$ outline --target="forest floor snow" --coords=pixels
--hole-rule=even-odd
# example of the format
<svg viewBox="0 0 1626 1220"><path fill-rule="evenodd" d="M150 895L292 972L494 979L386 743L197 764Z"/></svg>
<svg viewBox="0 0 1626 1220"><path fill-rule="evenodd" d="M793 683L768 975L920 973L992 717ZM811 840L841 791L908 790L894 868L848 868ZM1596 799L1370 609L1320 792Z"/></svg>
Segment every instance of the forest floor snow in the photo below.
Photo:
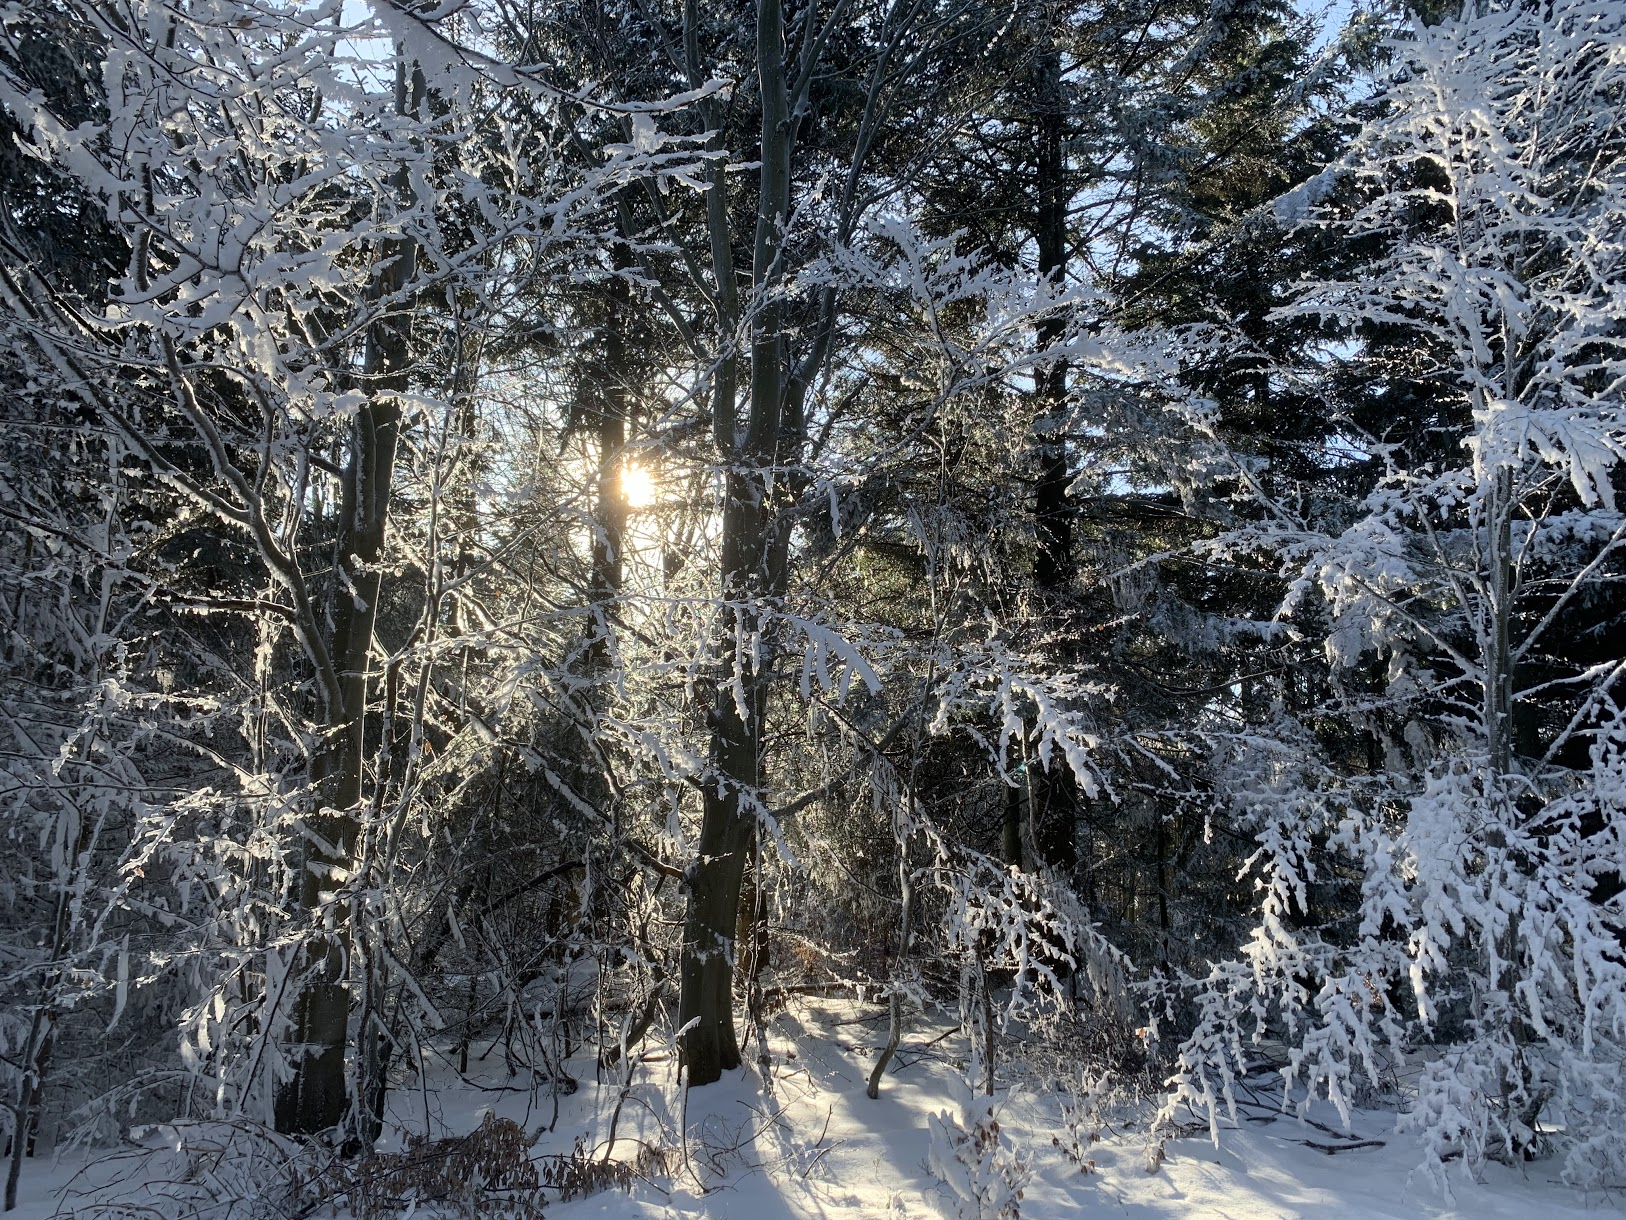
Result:
<svg viewBox="0 0 1626 1220"><path fill-rule="evenodd" d="M601 1159L614 1123L613 1158L631 1164L644 1146L667 1157L666 1171L647 1155L627 1191L612 1189L546 1205L549 1220L903 1220L961 1216L955 1194L932 1169L932 1115L961 1115L965 1043L945 1026L919 1025L907 1036L876 1101L865 1096L865 1083L885 1026L875 1006L806 999L775 1015L769 1023L773 1087L767 1091L754 1064L682 1099L669 1055L646 1055L625 1092L618 1077L579 1060L580 1088L564 1096L506 1077L497 1049L465 1076L450 1071L425 1073L431 1087L400 1089L392 1101L393 1134L380 1145L385 1151L408 1131L442 1137L472 1131L488 1113L541 1133L532 1155L561 1165L578 1147ZM1121 1108L1083 1126L1087 1173L1060 1148L1072 1130L1062 1111L1077 1091L1024 1064L996 1082L993 1110L1006 1164L1012 1153L1028 1163L1019 1214L1028 1220L1082 1216L1161 1220L1273 1220L1277 1218L1543 1220L1606 1216L1626 1210L1626 1194L1581 1193L1556 1182L1557 1165L1489 1166L1476 1181L1454 1165L1447 1198L1421 1169L1416 1140L1396 1133L1394 1111L1357 1112L1346 1136L1334 1113L1312 1110L1316 1126L1254 1104L1239 1127L1224 1122L1218 1147L1192 1122L1164 1143L1161 1164L1148 1173L1151 1106ZM213 1201L226 1207L196 1209L197 1192L183 1198L174 1191L175 1161L129 1148L116 1156L29 1164L15 1220L266 1216L277 1213L231 1197L259 1177L254 1165L213 1162ZM174 1128L158 1128L146 1138L149 1150L175 1140ZM410 1206L392 1214L426 1220L442 1212Z"/></svg>

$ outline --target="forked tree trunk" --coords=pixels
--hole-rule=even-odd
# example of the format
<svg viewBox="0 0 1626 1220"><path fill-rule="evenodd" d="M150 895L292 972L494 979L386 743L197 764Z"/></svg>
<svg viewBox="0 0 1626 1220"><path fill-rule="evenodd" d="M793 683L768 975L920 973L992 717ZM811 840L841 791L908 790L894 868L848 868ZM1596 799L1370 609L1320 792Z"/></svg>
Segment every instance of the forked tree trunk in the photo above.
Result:
<svg viewBox="0 0 1626 1220"><path fill-rule="evenodd" d="M316 760L314 789L324 808L309 821L295 902L307 916L323 908L323 893L336 887L355 863L366 768L371 648L382 584L381 561L401 422L400 396L409 388L410 314L396 305L369 329L361 376L367 397L352 426L350 458L344 474L338 537L331 654L338 681L338 700L327 708L328 739ZM349 1038L350 989L347 983L351 931L347 911L335 910L333 925L312 936L295 967L302 976L293 1007L293 1075L278 1088L274 1109L275 1126L283 1133L316 1134L342 1127L350 1111L345 1059ZM383 242L373 299L380 304L399 294L409 283L418 252L415 240L405 237ZM424 77L402 65L398 79L398 109L414 113L423 101ZM404 174L397 185L406 190Z"/></svg>
<svg viewBox="0 0 1626 1220"><path fill-rule="evenodd" d="M757 0L757 66L762 112L761 176L751 281L764 295L752 321L749 398L743 437L733 425L727 385L720 385L714 405L719 446L727 463L721 542L721 590L743 639L757 638L761 603L784 591L786 541L776 528L776 513L785 493L772 478L776 469L795 469L800 459L800 428L787 415L788 397L780 303L770 288L780 276L780 233L789 211L791 124L781 0ZM741 798L761 785L763 731L772 661L770 632L762 634L765 653L746 665L728 640L723 642L724 662L711 715L710 775L705 786L699 843L689 874L690 891L680 972L679 1018L684 1029L682 1051L690 1086L710 1083L742 1062L733 1017L733 986L738 954L736 938L743 880L756 814ZM726 219L713 212L713 242L727 241Z"/></svg>

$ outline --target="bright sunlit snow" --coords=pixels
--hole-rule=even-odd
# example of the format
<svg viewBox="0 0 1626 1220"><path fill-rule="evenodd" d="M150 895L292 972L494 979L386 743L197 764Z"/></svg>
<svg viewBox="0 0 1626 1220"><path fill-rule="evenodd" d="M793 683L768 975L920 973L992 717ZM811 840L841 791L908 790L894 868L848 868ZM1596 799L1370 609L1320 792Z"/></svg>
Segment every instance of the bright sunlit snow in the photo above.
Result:
<svg viewBox="0 0 1626 1220"><path fill-rule="evenodd" d="M393 1123L440 1138L475 1131L488 1115L518 1123L543 1169L585 1149L587 1160L638 1167L627 1179L566 1203L546 1190L548 1217L617 1220L958 1220L979 1215L967 1194L994 1177L956 1160L943 1138L982 1104L962 1082L968 1044L948 1026L932 1020L911 1031L877 1101L864 1096L864 1080L885 1026L880 1009L847 1001L798 999L770 1019L771 1089L753 1065L682 1101L670 1057L647 1053L625 1088L618 1073L596 1071L590 1056L567 1064L581 1084L562 1097L524 1073L510 1078L500 1067L501 1049L477 1057L463 1080L437 1055L422 1086L400 1089L391 1105ZM1153 1131L1154 1106L1108 1084L1093 1095L1076 1073L1017 1060L999 1077L990 1112L1019 1183L1018 1212L1029 1220L1099 1217L1164 1220L1570 1220L1614 1213L1614 1195L1562 1188L1541 1170L1490 1166L1475 1179L1457 1171L1445 1196L1418 1172L1418 1141L1396 1133L1394 1109L1359 1110L1345 1131L1330 1106L1312 1107L1306 1121L1279 1112L1273 1077L1260 1076L1239 1090L1239 1127L1226 1122L1217 1149L1189 1113ZM276 1159L243 1133L202 1125L151 1130L130 1148L81 1172L77 1157L30 1179L18 1220L137 1215L225 1220L274 1203ZM442 1215L425 1199L383 1213L404 1218ZM378 1146L386 1157L402 1146L398 1131Z"/></svg>

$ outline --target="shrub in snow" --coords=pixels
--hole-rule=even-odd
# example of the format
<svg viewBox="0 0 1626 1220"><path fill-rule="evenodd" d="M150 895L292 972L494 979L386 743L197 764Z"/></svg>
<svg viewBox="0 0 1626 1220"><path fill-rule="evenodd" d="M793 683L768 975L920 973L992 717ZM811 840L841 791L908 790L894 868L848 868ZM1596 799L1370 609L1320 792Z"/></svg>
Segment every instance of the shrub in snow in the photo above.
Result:
<svg viewBox="0 0 1626 1220"><path fill-rule="evenodd" d="M1023 1192L1031 1175L1028 1158L1017 1154L1002 1137L1001 1127L993 1115L991 1098L968 1098L963 1101L959 1121L943 1110L928 1118L930 1137L927 1168L943 1184L950 1201L949 1213L957 1220L1018 1220Z"/></svg>
<svg viewBox="0 0 1626 1220"><path fill-rule="evenodd" d="M328 1155L318 1148L279 1136L258 1124L208 1121L131 1127L129 1144L99 1161L98 1172L84 1175L85 1186L70 1182L55 1215L110 1217L184 1217L188 1220L295 1220L312 1215L318 1205L308 1189L319 1172L313 1158Z"/></svg>
<svg viewBox="0 0 1626 1220"><path fill-rule="evenodd" d="M402 1215L437 1216L452 1220L532 1220L543 1215L543 1176L531 1154L531 1138L519 1124L487 1113L478 1128L466 1135L437 1139L409 1134L401 1151L371 1153L354 1160L335 1159L308 1185L311 1198L346 1208L355 1220L389 1220Z"/></svg>
<svg viewBox="0 0 1626 1220"><path fill-rule="evenodd" d="M1097 1074L1085 1069L1079 1090L1062 1104L1062 1132L1051 1141L1083 1174L1095 1170L1094 1146L1099 1143L1107 1123L1107 1111L1117 1098L1118 1092L1111 1072Z"/></svg>

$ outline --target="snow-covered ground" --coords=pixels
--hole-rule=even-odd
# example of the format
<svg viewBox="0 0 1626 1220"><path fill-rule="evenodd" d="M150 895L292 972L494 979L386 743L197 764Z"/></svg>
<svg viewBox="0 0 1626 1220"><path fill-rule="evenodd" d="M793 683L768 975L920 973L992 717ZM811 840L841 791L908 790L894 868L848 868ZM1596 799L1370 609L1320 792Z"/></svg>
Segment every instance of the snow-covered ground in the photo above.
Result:
<svg viewBox="0 0 1626 1220"><path fill-rule="evenodd" d="M497 1053L476 1066L496 1073L475 1083L446 1072L432 1090L401 1089L392 1112L403 1129L443 1136L470 1131L487 1112L541 1133L534 1155L559 1158L579 1145L603 1158L616 1104L614 1158L631 1162L642 1145L669 1153L670 1173L648 1167L628 1194L616 1189L547 1205L547 1216L561 1220L704 1217L708 1220L845 1220L959 1216L954 1195L930 1169L933 1114L960 1115L964 1044L944 1026L914 1029L876 1101L865 1096L864 1085L882 1029L874 1008L813 999L775 1015L770 1026L774 1065L771 1094L753 1066L691 1094L684 1113L670 1058L656 1051L624 1094L617 1079L596 1082L591 1061L577 1062L582 1087L559 1100L504 1078ZM1227 1126L1217 1149L1202 1132L1167 1139L1160 1166L1149 1173L1148 1109L1113 1111L1086 1150L1094 1170L1082 1172L1055 1143L1070 1134L1061 1109L1074 1095L1029 1072L998 1086L993 1104L1002 1143L1031 1169L1019 1206L1022 1217L1119 1216L1143 1219L1221 1220L1460 1217L1478 1220L1547 1220L1615 1214L1626 1194L1579 1193L1554 1181L1555 1166L1537 1163L1522 1171L1492 1164L1477 1182L1455 1169L1449 1199L1420 1171L1418 1145L1396 1132L1393 1112L1360 1112L1351 1124L1355 1138L1381 1144L1350 1149L1351 1139L1250 1105L1240 1129ZM131 1151L87 1167L82 1160L28 1167L17 1220L62 1216L184 1220L200 1196L242 1204L262 1178L250 1152L184 1163L172 1154L145 1158ZM275 1215L250 1205L217 1210L218 1219ZM175 1130L163 1127L146 1140L153 1149L175 1140ZM177 1191L175 1183L188 1175L214 1184ZM1331 1127L1335 1115L1312 1114Z"/></svg>

